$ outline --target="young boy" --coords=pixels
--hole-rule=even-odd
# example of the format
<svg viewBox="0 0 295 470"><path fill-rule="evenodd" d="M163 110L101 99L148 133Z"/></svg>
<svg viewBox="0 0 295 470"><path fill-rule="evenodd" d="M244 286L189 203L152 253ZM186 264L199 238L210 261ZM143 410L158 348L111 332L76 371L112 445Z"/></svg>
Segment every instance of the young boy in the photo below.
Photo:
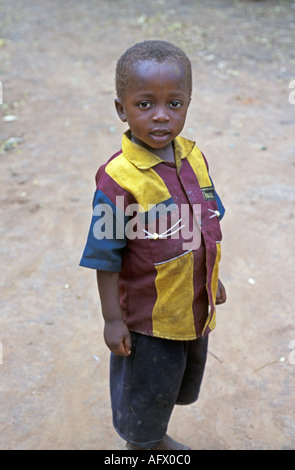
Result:
<svg viewBox="0 0 295 470"><path fill-rule="evenodd" d="M191 62L181 49L165 41L144 41L128 49L118 61L116 72L117 97L115 103L119 119L128 123L129 129L123 136L122 149L101 166L96 176L97 187L93 203L94 211L87 242L80 265L97 270L97 280L105 324L104 333L105 342L111 351L110 384L114 428L127 442L127 449L185 450L189 448L176 442L165 433L175 404L189 404L197 401L205 366L209 333L215 326L215 305L226 301L226 292L218 278L221 235L219 220L223 215L224 209L208 173L207 162L195 143L179 136L184 126L192 90Z"/></svg>

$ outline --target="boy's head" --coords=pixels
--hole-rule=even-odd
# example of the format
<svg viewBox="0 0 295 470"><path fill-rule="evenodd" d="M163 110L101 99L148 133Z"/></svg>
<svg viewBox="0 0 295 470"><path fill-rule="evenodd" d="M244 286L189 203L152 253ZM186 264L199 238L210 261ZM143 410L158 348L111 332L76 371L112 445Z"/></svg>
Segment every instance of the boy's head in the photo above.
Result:
<svg viewBox="0 0 295 470"><path fill-rule="evenodd" d="M120 119L124 122L128 122L134 140L141 145L149 149L162 149L167 148L183 129L189 104L191 99L192 81L191 63L183 51L174 45L164 41L144 41L130 48L122 55L117 64L116 75L117 98L115 104Z"/></svg>
<svg viewBox="0 0 295 470"><path fill-rule="evenodd" d="M140 42L129 48L118 60L116 68L116 87L117 97L121 100L123 99L125 90L128 84L129 70L132 65L142 61L153 61L159 63L169 62L178 64L184 70L187 81L189 96L192 92L192 73L191 62L183 50L173 44L166 41L156 40L149 40Z"/></svg>

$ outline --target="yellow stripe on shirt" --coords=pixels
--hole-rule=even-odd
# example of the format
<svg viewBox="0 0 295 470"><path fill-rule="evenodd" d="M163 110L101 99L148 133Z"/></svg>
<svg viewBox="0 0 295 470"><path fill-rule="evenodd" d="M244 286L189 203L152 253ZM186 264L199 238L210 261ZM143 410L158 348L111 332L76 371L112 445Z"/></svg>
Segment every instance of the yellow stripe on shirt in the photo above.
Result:
<svg viewBox="0 0 295 470"><path fill-rule="evenodd" d="M194 259L193 252L189 251L171 260L161 263L155 265L157 273L155 284L157 292L157 299L152 312L153 332L154 335L170 339L185 340L193 340L196 336L193 310L194 290L193 282L194 264ZM183 290L183 285L186 286L185 296Z"/></svg>

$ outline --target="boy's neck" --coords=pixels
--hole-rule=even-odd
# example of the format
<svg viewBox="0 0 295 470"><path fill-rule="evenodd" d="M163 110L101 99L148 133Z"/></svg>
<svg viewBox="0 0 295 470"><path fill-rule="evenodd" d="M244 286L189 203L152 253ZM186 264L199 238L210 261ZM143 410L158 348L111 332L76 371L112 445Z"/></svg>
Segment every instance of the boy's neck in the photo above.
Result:
<svg viewBox="0 0 295 470"><path fill-rule="evenodd" d="M164 148L156 149L150 147L146 145L138 139L131 132L131 140L138 145L139 145L144 148L145 148L150 152L156 155L164 161L169 162L175 162L174 151L174 147L172 142L165 147Z"/></svg>
<svg viewBox="0 0 295 470"><path fill-rule="evenodd" d="M174 148L172 141L169 145L161 149L152 149L153 153L155 154L164 161L169 162L175 162L174 149Z"/></svg>

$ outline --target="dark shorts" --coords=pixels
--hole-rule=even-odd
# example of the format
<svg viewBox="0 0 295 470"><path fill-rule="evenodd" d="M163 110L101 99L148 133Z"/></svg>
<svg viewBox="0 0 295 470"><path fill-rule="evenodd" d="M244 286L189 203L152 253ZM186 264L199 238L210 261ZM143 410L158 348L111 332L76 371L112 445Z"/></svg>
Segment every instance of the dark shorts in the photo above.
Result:
<svg viewBox="0 0 295 470"><path fill-rule="evenodd" d="M201 338L191 341L181 341L169 340L147 336L132 332L132 355L126 358L121 357L111 354L110 377L110 385L114 427L123 439L133 444L147 448L154 447L162 440L166 433L171 414L175 404L184 405L197 401L204 372L207 354L208 338Z"/></svg>

